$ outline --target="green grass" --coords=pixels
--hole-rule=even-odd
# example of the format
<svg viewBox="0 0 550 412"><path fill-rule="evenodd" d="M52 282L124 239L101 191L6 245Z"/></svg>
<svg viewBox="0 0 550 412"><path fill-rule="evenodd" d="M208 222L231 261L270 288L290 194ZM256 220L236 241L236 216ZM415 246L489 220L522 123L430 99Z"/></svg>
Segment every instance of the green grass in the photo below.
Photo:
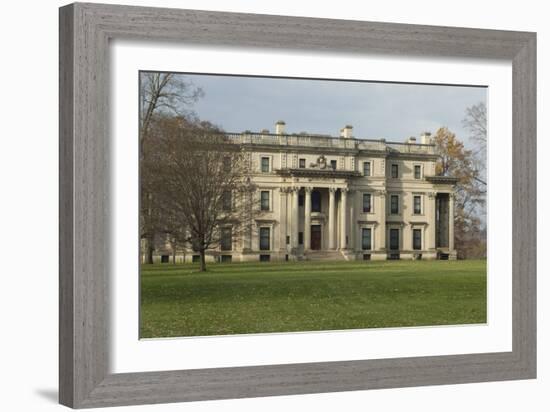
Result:
<svg viewBox="0 0 550 412"><path fill-rule="evenodd" d="M140 334L143 338L324 330L486 323L486 261L408 261L360 262L239 263L227 264L209 264L207 273L199 273L195 265L142 265L141 270L141 314Z"/></svg>

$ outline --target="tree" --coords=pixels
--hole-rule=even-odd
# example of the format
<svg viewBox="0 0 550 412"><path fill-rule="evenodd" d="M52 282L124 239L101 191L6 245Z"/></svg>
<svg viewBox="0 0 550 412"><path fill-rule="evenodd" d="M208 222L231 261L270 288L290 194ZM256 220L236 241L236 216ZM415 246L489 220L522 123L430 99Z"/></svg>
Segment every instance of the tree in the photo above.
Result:
<svg viewBox="0 0 550 412"><path fill-rule="evenodd" d="M477 180L485 186L486 186L486 180L485 176L486 168L487 127L487 112L485 103L481 102L466 109L465 117L462 122L465 129L469 131L472 141L477 145L474 151L475 161L475 165L479 172Z"/></svg>
<svg viewBox="0 0 550 412"><path fill-rule="evenodd" d="M469 131L473 140L479 144L479 151L482 151L484 156L486 154L487 136L487 112L485 103L481 102L466 109L466 115L462 122L465 129Z"/></svg>
<svg viewBox="0 0 550 412"><path fill-rule="evenodd" d="M186 228L186 241L200 256L200 271L206 271L206 250L219 246L224 228L231 228L231 238L233 243L241 239L250 228L256 208L249 207L255 202L255 188L250 182L250 164L248 154L240 145L232 144L221 131L208 122L190 121L180 118L164 118L159 129L158 152L163 161L156 162L154 171L157 177L156 195L162 204L161 210L166 218L164 222L169 233L182 232L182 228Z"/></svg>
<svg viewBox="0 0 550 412"><path fill-rule="evenodd" d="M436 151L440 157L436 165L436 174L456 177L458 179L455 190L455 242L460 258L473 257L471 251L473 241L484 243L485 239L483 235L479 213L485 202L485 186L478 180L479 172L477 168L474 154L471 150L467 150L464 146L448 128L440 128L434 136L434 142L436 146ZM483 249L481 245L478 250Z"/></svg>
<svg viewBox="0 0 550 412"><path fill-rule="evenodd" d="M201 89L193 86L190 82L186 80L185 76L171 73L143 72L140 77L140 125L139 130L140 164L140 238L144 240L146 253L146 263L153 263L154 237L159 230L159 205L153 193L156 182L156 177L150 171L151 162L155 160L155 154L148 150L154 151L154 145L150 144L151 130L155 127L155 123L160 117L168 115L192 116L189 107L203 94Z"/></svg>
<svg viewBox="0 0 550 412"><path fill-rule="evenodd" d="M193 84L186 80L185 76L173 73L145 72L140 75L140 142L141 153L143 154L143 149L142 145L149 135L152 124L158 114L170 115L183 117L184 116L190 116L189 107L203 95L202 89L193 86Z"/></svg>

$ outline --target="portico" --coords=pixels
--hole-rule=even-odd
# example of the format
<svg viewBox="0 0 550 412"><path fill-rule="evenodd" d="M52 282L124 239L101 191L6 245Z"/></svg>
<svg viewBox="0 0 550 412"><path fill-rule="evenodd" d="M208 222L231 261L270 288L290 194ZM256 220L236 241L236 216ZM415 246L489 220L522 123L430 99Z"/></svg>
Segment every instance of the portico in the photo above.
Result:
<svg viewBox="0 0 550 412"><path fill-rule="evenodd" d="M310 251L326 250L341 251L354 249L354 226L351 220L353 211L353 192L348 187L347 182L332 186L328 186L322 182L305 186L295 186L281 190L291 194L290 202L291 207L290 214L291 227L290 240L290 250L307 256Z"/></svg>

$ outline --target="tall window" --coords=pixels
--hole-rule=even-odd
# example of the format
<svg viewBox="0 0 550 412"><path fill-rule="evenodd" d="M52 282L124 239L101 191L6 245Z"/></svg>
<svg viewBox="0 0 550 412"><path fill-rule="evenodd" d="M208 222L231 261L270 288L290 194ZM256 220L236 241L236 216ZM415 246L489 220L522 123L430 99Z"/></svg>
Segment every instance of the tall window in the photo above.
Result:
<svg viewBox="0 0 550 412"><path fill-rule="evenodd" d="M331 160L330 163L332 169L335 170L337 169L337 161L335 160Z"/></svg>
<svg viewBox="0 0 550 412"><path fill-rule="evenodd" d="M262 157L261 160L261 172L266 173L268 173L270 170L270 158L268 157Z"/></svg>
<svg viewBox="0 0 550 412"><path fill-rule="evenodd" d="M268 191L261 191L260 196L260 207L262 211L269 211L270 209L270 192Z"/></svg>
<svg viewBox="0 0 550 412"><path fill-rule="evenodd" d="M392 164L391 167L391 177L394 178L398 178L399 176L399 169L397 164Z"/></svg>
<svg viewBox="0 0 550 412"><path fill-rule="evenodd" d="M321 194L318 190L313 190L311 196L311 211L314 212L321 212Z"/></svg>
<svg viewBox="0 0 550 412"><path fill-rule="evenodd" d="M416 250L421 250L422 248L422 236L421 229L413 229L413 249Z"/></svg>
<svg viewBox="0 0 550 412"><path fill-rule="evenodd" d="M232 208L232 195L231 191L227 190L223 192L222 197L222 209L225 211L230 211Z"/></svg>
<svg viewBox="0 0 550 412"><path fill-rule="evenodd" d="M223 251L227 251L232 250L232 228L230 227L226 227L221 229L221 239L220 244L222 252Z"/></svg>
<svg viewBox="0 0 550 412"><path fill-rule="evenodd" d="M260 244L259 246L260 250L270 250L270 228L265 227L261 227L263 228L260 228Z"/></svg>
<svg viewBox="0 0 550 412"><path fill-rule="evenodd" d="M371 204L372 197L370 193L364 193L363 196L363 212L366 213L370 213L372 210L372 202Z"/></svg>
<svg viewBox="0 0 550 412"><path fill-rule="evenodd" d="M306 166L306 159L302 158L300 159L299 160L299 168L305 168Z"/></svg>
<svg viewBox="0 0 550 412"><path fill-rule="evenodd" d="M372 248L372 232L371 228L363 228L362 231L362 249L365 250L371 250Z"/></svg>
<svg viewBox="0 0 550 412"><path fill-rule="evenodd" d="M399 196L397 195L391 195L390 200L390 213L393 214L399 214Z"/></svg>
<svg viewBox="0 0 550 412"><path fill-rule="evenodd" d="M414 168L414 178L417 179L421 179L421 165L415 165Z"/></svg>
<svg viewBox="0 0 550 412"><path fill-rule="evenodd" d="M225 173L229 173L231 170L231 158L228 156L227 156L223 158L223 169Z"/></svg>
<svg viewBox="0 0 550 412"><path fill-rule="evenodd" d="M371 162L364 162L363 165L363 172L364 176L371 176Z"/></svg>
<svg viewBox="0 0 550 412"><path fill-rule="evenodd" d="M413 208L414 214L420 214L422 213L421 208L421 196L419 195L414 195L413 200Z"/></svg>
<svg viewBox="0 0 550 412"><path fill-rule="evenodd" d="M399 229L390 229L390 250L398 250L399 248Z"/></svg>

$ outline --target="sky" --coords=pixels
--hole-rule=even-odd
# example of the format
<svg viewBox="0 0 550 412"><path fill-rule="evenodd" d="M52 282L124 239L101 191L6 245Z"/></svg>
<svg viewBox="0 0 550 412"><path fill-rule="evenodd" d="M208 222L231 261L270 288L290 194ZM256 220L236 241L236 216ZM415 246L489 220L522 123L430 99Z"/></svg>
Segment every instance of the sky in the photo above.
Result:
<svg viewBox="0 0 550 412"><path fill-rule="evenodd" d="M486 102L486 88L482 87L365 82L322 80L201 75L184 74L185 79L203 90L204 94L191 108L200 119L210 121L228 132L257 131L268 129L273 133L276 121L285 120L287 133L307 132L338 136L341 128L348 124L353 126L353 134L355 138L377 139L384 138L389 141L403 142L410 136L418 136L425 131L435 133L439 127L446 126L469 148L474 148L467 131L461 126L466 108L481 102Z"/></svg>

